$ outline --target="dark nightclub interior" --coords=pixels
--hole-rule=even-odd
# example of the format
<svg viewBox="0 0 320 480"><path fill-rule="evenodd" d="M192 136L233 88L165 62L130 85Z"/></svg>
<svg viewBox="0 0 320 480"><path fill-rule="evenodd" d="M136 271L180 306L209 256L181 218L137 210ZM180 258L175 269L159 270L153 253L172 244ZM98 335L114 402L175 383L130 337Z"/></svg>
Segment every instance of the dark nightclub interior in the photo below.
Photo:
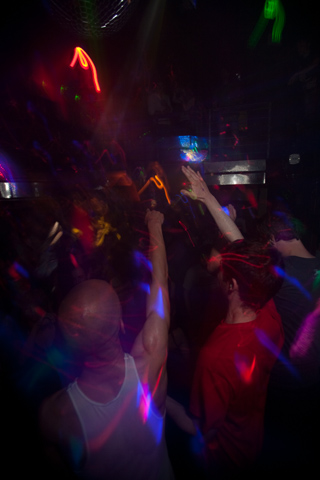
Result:
<svg viewBox="0 0 320 480"><path fill-rule="evenodd" d="M0 378L2 389L4 478L30 474L31 478L146 479L265 478L312 474L317 459L320 389L320 215L320 116L319 13L313 0L31 0L4 3L0 36L2 67L0 86ZM146 401L156 401L166 369L168 394L162 440L146 462L147 451L126 457L131 444L118 439L118 457L105 445L103 451L114 459L103 467L94 467L83 423L79 443L70 447L72 463L44 420L48 412L54 419L60 404L46 402L84 374L80 365L89 363L75 358L59 320L76 288L97 279L109 283L120 302L124 327L118 332L122 351L134 357ZM244 279L227 278L233 295L223 291L227 268L222 265L235 254L229 244L244 239L280 251L279 263L269 267L282 282L273 298L284 333L276 351L257 332L251 348L257 348L251 364L261 377L250 376L247 365L235 355L232 363L243 383L235 388L225 373L230 399L215 385L222 372L198 373L208 339L217 339L235 304L234 291ZM154 387L143 384L135 354L140 330L145 333L149 315L168 319L167 354ZM160 265L169 272L161 288L170 303L170 314L158 306L150 308L155 274ZM206 431L208 395L218 395L225 413L213 415L212 431ZM177 422L176 408L197 427L195 435ZM265 305L257 310L248 303L254 322L262 321ZM266 355L261 346L273 354L269 374L263 374ZM116 438L117 424L113 423L103 437ZM261 408L249 406L259 389ZM289 386L282 365L296 378ZM75 459L80 448L86 449L77 465ZM284 223L273 228L274 215ZM113 465L128 462L123 472ZM240 258L250 259L251 246ZM94 299L93 288L82 297ZM56 435L69 437L67 427ZM152 416L148 413L144 418L144 428ZM160 260L162 242L167 252ZM168 454L158 455L161 446ZM81 294L74 298L82 305ZM135 431L135 422L126 427ZM261 421L265 428L255 427Z"/></svg>

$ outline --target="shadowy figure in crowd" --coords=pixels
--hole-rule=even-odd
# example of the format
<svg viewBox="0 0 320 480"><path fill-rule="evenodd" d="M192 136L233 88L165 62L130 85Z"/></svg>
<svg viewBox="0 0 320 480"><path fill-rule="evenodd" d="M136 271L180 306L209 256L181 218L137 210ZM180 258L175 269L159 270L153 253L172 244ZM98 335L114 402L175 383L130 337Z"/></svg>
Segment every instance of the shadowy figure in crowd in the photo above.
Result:
<svg viewBox="0 0 320 480"><path fill-rule="evenodd" d="M62 302L59 311L59 324L67 343L82 366L81 374L77 380L45 401L41 409L40 423L48 455L55 470L62 473L72 470L82 478L97 479L109 477L116 479L136 478L148 480L154 478L159 480L173 478L163 434L167 382L166 367L167 345L169 322L169 308L167 278L167 264L162 229L163 215L156 211L147 211L146 220L150 235L150 254L152 278L147 304L147 319L132 348L131 355L124 354L119 337L122 324L120 302L111 285L101 280L88 280L75 287Z"/></svg>
<svg viewBox="0 0 320 480"><path fill-rule="evenodd" d="M200 428L203 445L203 462L205 473L211 478L228 478L239 475L242 470L252 466L262 447L264 411L270 373L283 344L283 333L280 317L275 308L272 298L279 288L282 280L275 272L275 267L280 263L280 256L276 250L256 243L251 244L242 240L229 244L221 255L220 278L224 293L228 300L228 308L225 320L216 328L200 352L193 381L191 397L191 409L194 419L186 415L184 408L172 399L167 396L167 411L185 431L197 436ZM237 228L232 219L223 211L215 198L210 193L200 174L196 174L191 168L181 167L190 182L191 191L183 190L182 193L205 204L221 231L227 232L226 236L236 234Z"/></svg>
<svg viewBox="0 0 320 480"><path fill-rule="evenodd" d="M5 440L4 459L12 458L13 453L18 451L20 461L11 466L12 475L19 475L23 472L32 472L34 478L38 478L38 474L42 466L39 450L38 432L36 427L39 406L45 398L60 389L62 385L58 374L50 360L54 345L56 329L55 317L53 313L51 292L52 284L52 266L56 261L45 251L53 249L60 236L60 227L57 219L59 215L56 203L47 199L24 201L22 205L4 203L1 214L1 236L0 329L0 373L2 389L6 394L1 397L1 409L7 413L1 426Z"/></svg>
<svg viewBox="0 0 320 480"><path fill-rule="evenodd" d="M264 470L272 472L276 465L294 473L299 470L312 472L317 456L316 446L313 440L318 430L319 420L318 410L320 386L320 331L317 313L316 303L319 298L319 287L318 283L319 261L306 249L301 240L297 220L285 211L276 211L261 220L258 225L259 238L263 245L273 246L282 256L284 268L279 267L276 272L284 280L279 291L273 299L282 321L285 339L283 348L271 374L266 405L265 426L265 440L261 462ZM213 196L207 206L214 217L222 234L230 241L244 238L238 228L222 210ZM201 201L206 192L206 186L202 180L203 191L201 187L195 196Z"/></svg>
<svg viewBox="0 0 320 480"><path fill-rule="evenodd" d="M299 467L304 473L308 467L311 474L317 455L317 449L313 439L318 432L319 424L320 378L320 328L317 310L313 313L320 296L320 287L319 283L320 261L307 250L301 240L301 223L286 211L280 210L268 214L259 221L257 228L261 240L272 245L281 253L284 263L284 270L278 273L284 277L283 285L274 300L281 317L285 335L285 342L280 356L272 372L267 402L266 417L265 461L270 470L276 464L296 472Z"/></svg>

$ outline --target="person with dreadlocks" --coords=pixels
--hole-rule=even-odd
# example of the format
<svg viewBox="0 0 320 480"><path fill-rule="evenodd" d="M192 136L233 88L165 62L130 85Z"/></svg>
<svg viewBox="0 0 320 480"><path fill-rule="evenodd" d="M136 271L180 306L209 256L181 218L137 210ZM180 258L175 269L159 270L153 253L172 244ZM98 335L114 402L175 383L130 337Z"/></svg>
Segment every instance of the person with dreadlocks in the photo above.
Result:
<svg viewBox="0 0 320 480"><path fill-rule="evenodd" d="M204 441L205 471L212 478L229 478L252 465L262 449L264 413L268 384L271 370L283 345L284 337L280 316L277 312L272 298L280 287L282 281L274 268L281 262L280 255L276 250L258 243L250 243L240 238L230 243L220 255L220 268L219 277L228 302L227 316L215 329L200 352L195 371L192 388L190 409L193 418L184 416L182 410L174 400L167 398L167 412L172 415L179 425L190 433L196 434L198 427ZM211 194L201 176L189 168L182 168L191 184L190 190L181 192L192 198L203 201L211 213L220 210L223 215L219 217L218 227L229 235L236 228L232 220L224 213L216 200Z"/></svg>
<svg viewBox="0 0 320 480"><path fill-rule="evenodd" d="M283 266L276 267L278 275L283 277L282 285L274 297L274 302L282 322L284 333L284 344L272 370L269 383L265 412L265 431L262 454L259 460L259 464L265 472L273 473L275 467L287 472L309 474L313 475L314 467L318 468L318 445L314 440L318 434L320 423L319 403L320 399L320 322L319 303L320 291L319 287L320 269L319 258L313 256L307 249L301 239L302 230L300 221L289 212L279 208L269 212L257 222L257 237L260 245L271 246L281 254ZM189 168L183 170L191 184L191 191L183 193L203 202L211 213L224 237L231 242L244 238L235 223L223 210L215 198L209 191L201 176Z"/></svg>

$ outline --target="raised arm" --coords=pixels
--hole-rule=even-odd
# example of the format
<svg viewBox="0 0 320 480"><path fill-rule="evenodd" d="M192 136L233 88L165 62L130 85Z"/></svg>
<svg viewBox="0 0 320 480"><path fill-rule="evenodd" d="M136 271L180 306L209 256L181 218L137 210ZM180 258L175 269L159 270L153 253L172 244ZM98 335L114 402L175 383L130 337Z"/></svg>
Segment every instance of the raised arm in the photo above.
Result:
<svg viewBox="0 0 320 480"><path fill-rule="evenodd" d="M205 182L199 172L195 172L189 167L184 167L183 165L182 170L190 182L191 191L183 190L180 192L194 200L198 200L205 204L216 223L221 233L228 241L232 242L239 239L244 239L239 229L230 216L226 214L217 200L210 192Z"/></svg>
<svg viewBox="0 0 320 480"><path fill-rule="evenodd" d="M166 371L167 346L168 342L168 332L170 320L170 306L168 292L168 271L165 247L162 231L162 225L164 218L160 212L148 210L145 219L150 235L150 258L152 274L152 279L150 287L150 291L147 298L146 315L146 321L142 330L138 336L134 344L131 352L135 359L142 382L148 384L149 390L159 410L164 410L167 380Z"/></svg>
<svg viewBox="0 0 320 480"><path fill-rule="evenodd" d="M154 210L152 211L148 210L145 219L150 235L150 245L149 249L150 253L150 258L152 269L152 280L150 288L150 294L147 301L147 321L150 315L155 315L161 319L160 324L165 324L168 331L169 325L169 314L170 312L168 296L168 270L166 253L162 230L162 226L164 218L163 214Z"/></svg>

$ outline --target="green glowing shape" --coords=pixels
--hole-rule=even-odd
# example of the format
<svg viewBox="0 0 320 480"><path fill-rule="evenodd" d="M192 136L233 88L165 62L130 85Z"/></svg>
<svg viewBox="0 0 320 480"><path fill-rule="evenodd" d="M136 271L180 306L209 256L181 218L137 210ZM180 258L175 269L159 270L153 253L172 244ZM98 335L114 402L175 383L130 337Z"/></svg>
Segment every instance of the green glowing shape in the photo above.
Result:
<svg viewBox="0 0 320 480"><path fill-rule="evenodd" d="M264 31L266 27L269 20L275 19L272 32L272 42L277 43L281 42L281 36L285 21L285 12L282 4L280 0L266 0L263 11L250 37L248 42L249 46L254 47L256 46Z"/></svg>
<svg viewBox="0 0 320 480"><path fill-rule="evenodd" d="M199 209L202 216L204 216L204 212L202 207L200 203L198 206L199 206Z"/></svg>
<svg viewBox="0 0 320 480"><path fill-rule="evenodd" d="M280 0L266 0L264 10L264 14L265 18L271 19L275 19L272 32L272 41L278 44L281 40L281 36L285 21L285 14L284 9Z"/></svg>
<svg viewBox="0 0 320 480"><path fill-rule="evenodd" d="M320 284L320 270L316 270L315 275L314 281L313 284L313 291L317 290L319 288Z"/></svg>
<svg viewBox="0 0 320 480"><path fill-rule="evenodd" d="M306 228L302 222L298 219L297 218L293 218L292 221L292 225L293 223L294 228L298 233L300 237L304 235L306 232Z"/></svg>
<svg viewBox="0 0 320 480"><path fill-rule="evenodd" d="M258 21L249 39L248 44L251 47L255 47L260 39L268 23L268 21L264 16L264 12L262 12Z"/></svg>
<svg viewBox="0 0 320 480"><path fill-rule="evenodd" d="M279 1L277 0L266 0L264 7L264 17L267 19L274 19L277 13L279 5Z"/></svg>
<svg viewBox="0 0 320 480"><path fill-rule="evenodd" d="M75 101L79 101L81 97L80 96L76 94L75 97Z"/></svg>

